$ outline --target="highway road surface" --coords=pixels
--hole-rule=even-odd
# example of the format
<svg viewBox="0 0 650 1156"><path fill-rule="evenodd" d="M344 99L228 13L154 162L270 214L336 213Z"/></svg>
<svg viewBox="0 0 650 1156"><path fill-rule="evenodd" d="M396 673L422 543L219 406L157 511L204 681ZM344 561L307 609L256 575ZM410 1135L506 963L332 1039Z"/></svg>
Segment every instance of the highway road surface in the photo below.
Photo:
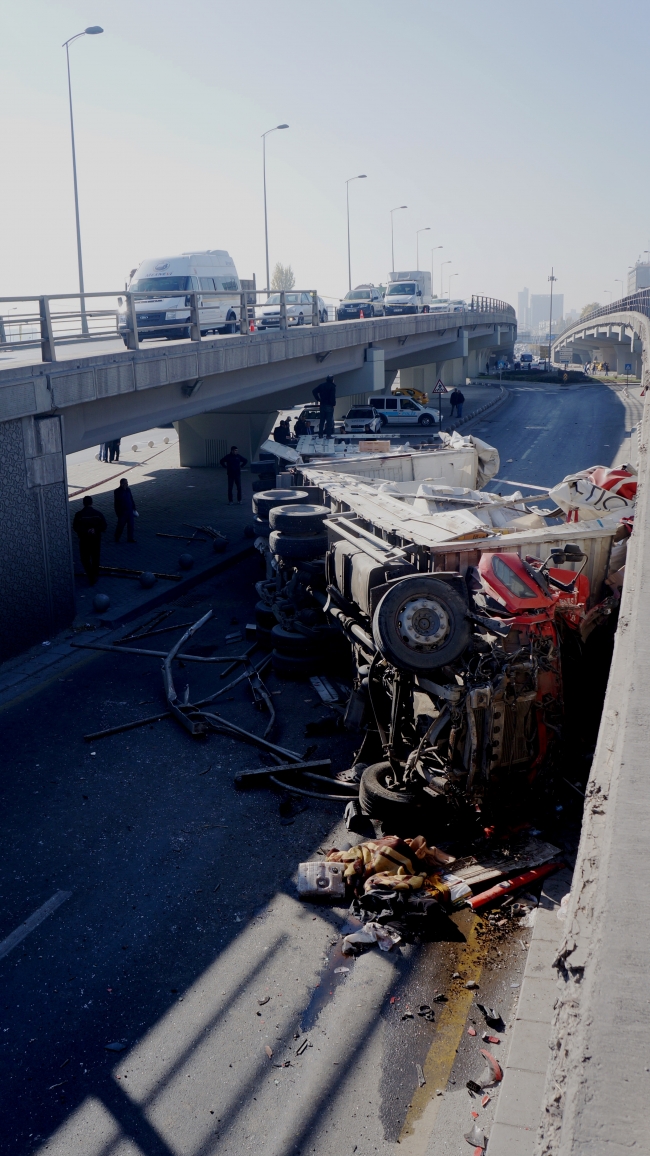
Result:
<svg viewBox="0 0 650 1156"><path fill-rule="evenodd" d="M375 950L355 960L341 957L339 944L346 911L301 904L295 892L295 867L319 849L346 840L339 803L282 804L265 789L238 794L231 785L234 772L260 764L256 750L217 735L198 745L169 720L89 743L82 736L161 709L160 659L80 653L39 687L0 711L3 758L2 799L3 867L0 940L3 1156L243 1156L439 1154L463 1154L473 1106L488 1134L494 1101L483 1108L470 1099L464 1083L480 1073L481 1020L469 982L478 982L481 1001L497 1006L507 1023L524 967L529 932L480 937L474 916L464 910L442 924L438 942L385 955ZM513 387L508 402L470 427L502 452L501 477L544 487L584 465L616 463L635 458L634 428L640 415L639 389L596 385L587 387ZM258 559L250 559L175 604L173 622L193 621L210 605L217 615L200 642L225 646L225 634L251 619ZM353 736L306 737L304 724L327 714L310 686L268 678L280 720L275 740L302 752L310 745L341 769L352 755ZM262 729L245 683L221 699L223 713L246 728ZM178 670L181 689L189 681L192 695L221 684L213 666ZM568 848L574 847L578 812L568 802L550 835ZM446 995L431 1024L416 1013L437 994Z"/></svg>

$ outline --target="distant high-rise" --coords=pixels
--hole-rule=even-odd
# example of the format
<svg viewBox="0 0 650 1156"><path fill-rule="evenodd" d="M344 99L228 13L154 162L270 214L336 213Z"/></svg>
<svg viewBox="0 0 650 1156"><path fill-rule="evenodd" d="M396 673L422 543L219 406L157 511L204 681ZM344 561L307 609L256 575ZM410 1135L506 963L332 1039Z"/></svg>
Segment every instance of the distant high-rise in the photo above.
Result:
<svg viewBox="0 0 650 1156"><path fill-rule="evenodd" d="M532 294L530 298L530 328L532 332L539 332L548 333L550 306L550 294ZM560 293L553 293L553 307L552 320L557 323L564 315L564 296Z"/></svg>
<svg viewBox="0 0 650 1156"><path fill-rule="evenodd" d="M523 330L528 331L530 327L529 291L527 287L522 290L518 294L518 298L517 319L519 328Z"/></svg>
<svg viewBox="0 0 650 1156"><path fill-rule="evenodd" d="M627 293L631 294L639 290L650 287L650 263L638 262L628 273L628 282Z"/></svg>

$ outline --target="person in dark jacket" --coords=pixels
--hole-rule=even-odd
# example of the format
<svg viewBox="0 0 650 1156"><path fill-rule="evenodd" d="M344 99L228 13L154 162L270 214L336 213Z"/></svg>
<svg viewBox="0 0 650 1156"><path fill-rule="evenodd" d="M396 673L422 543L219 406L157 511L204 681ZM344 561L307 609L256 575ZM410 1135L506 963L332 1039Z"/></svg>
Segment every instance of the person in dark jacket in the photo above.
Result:
<svg viewBox="0 0 650 1156"><path fill-rule="evenodd" d="M325 382L316 386L312 392L315 399L319 402L320 412L319 431L318 435L321 439L324 434L331 439L334 435L334 409L336 401L336 385L331 375L328 375Z"/></svg>
<svg viewBox="0 0 650 1156"><path fill-rule="evenodd" d="M115 439L108 443L109 457L109 462L119 461L120 453L120 447L121 439Z"/></svg>
<svg viewBox="0 0 650 1156"><path fill-rule="evenodd" d="M457 387L455 387L450 396L451 412L451 417L454 418L454 410L456 410L456 416L460 419L462 418L463 406L465 399L461 390Z"/></svg>
<svg viewBox="0 0 650 1156"><path fill-rule="evenodd" d="M75 514L73 522L73 530L78 535L79 543L80 559L90 585L95 585L99 574L101 547L101 536L107 529L106 519L102 513L94 508L92 496L86 495L83 499L83 508Z"/></svg>
<svg viewBox="0 0 650 1156"><path fill-rule="evenodd" d="M288 443L290 436L290 429L288 424L285 420L281 420L273 432L273 436L274 440L281 444L285 445Z"/></svg>
<svg viewBox="0 0 650 1156"><path fill-rule="evenodd" d="M238 504L241 504L241 470L247 463L247 459L241 455L237 453L237 446L231 446L230 452L221 459L220 465L227 470L228 493L228 500L229 504L233 504L233 487L236 487Z"/></svg>
<svg viewBox="0 0 650 1156"><path fill-rule="evenodd" d="M117 519L117 524L115 532L115 542L119 541L124 527L127 526L127 540L130 544L135 542L134 533L134 517L138 516L133 496L126 478L121 478L119 487L114 492L114 508Z"/></svg>
<svg viewBox="0 0 650 1156"><path fill-rule="evenodd" d="M293 433L295 438L297 439L303 436L307 436L310 432L310 427L307 421L301 416L299 416L294 423L294 429Z"/></svg>

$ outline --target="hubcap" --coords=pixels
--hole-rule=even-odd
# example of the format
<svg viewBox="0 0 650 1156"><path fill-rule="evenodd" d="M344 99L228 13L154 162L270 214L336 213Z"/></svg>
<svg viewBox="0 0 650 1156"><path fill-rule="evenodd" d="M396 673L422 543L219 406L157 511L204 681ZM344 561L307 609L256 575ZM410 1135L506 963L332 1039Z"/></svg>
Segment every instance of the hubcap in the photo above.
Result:
<svg viewBox="0 0 650 1156"><path fill-rule="evenodd" d="M447 637L450 627L449 617L443 605L433 598L419 598L407 601L399 612L397 623L401 639L409 648L419 650L429 650L438 646Z"/></svg>

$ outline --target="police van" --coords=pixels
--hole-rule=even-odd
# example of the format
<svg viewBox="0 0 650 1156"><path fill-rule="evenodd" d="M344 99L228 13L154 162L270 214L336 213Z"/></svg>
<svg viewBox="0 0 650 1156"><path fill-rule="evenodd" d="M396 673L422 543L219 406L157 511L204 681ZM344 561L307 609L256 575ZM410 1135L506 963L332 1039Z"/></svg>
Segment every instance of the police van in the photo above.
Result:
<svg viewBox="0 0 650 1156"><path fill-rule="evenodd" d="M239 319L241 283L233 260L225 250L209 250L200 252L188 252L172 257L145 260L134 272L128 288L129 292L146 293L146 297L135 298L139 339L164 337L173 339L190 337L190 292L197 291L202 295L198 299L201 334L216 333L235 333ZM126 331L131 327L126 302L119 300L118 327L123 340L127 343ZM215 292L232 296L214 296Z"/></svg>

